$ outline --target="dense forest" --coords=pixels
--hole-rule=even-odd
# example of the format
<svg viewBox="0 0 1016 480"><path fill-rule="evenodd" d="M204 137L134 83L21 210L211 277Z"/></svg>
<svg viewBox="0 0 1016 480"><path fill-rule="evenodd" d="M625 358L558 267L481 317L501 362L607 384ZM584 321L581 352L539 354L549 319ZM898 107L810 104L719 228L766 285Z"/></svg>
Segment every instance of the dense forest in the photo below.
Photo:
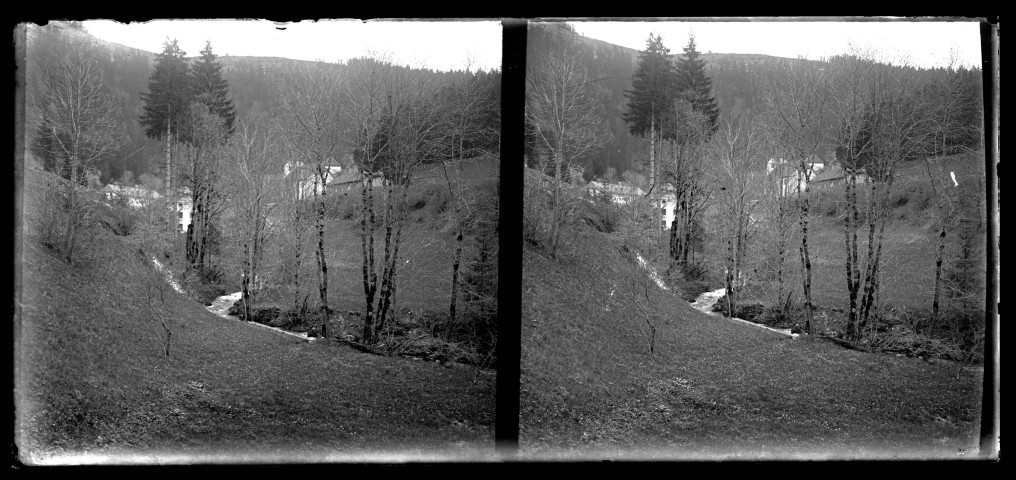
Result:
<svg viewBox="0 0 1016 480"><path fill-rule="evenodd" d="M647 167L648 143L631 135L621 116L627 107L624 92L632 87L632 76L638 64L639 51L579 35L566 23L533 23L528 30L527 64L536 64L549 53L570 45L580 65L584 67L600 103L606 125L605 141L600 149L587 155L583 162L585 178L602 177L610 167L619 174L627 170L641 172ZM722 118L729 118L759 109L763 101L763 81L776 73L786 63L806 64L818 69L828 67L829 59L791 59L755 54L702 53L700 58L706 62L706 73L712 79L713 93L718 103ZM963 111L964 123L978 124L982 109L980 71L961 68L952 73L960 78L967 97L973 100ZM945 68L920 70L925 76L936 78L950 74ZM977 140L973 135L949 140L954 145L973 145ZM532 153L533 140L530 135L527 139L527 153ZM665 39L682 45L686 39ZM832 150L826 155L832 158Z"/></svg>
<svg viewBox="0 0 1016 480"><path fill-rule="evenodd" d="M162 177L165 162L161 160L163 143L146 137L144 129L136 120L142 115L142 94L148 89L148 82L156 61L155 53L107 42L90 35L79 22L51 22L45 26L29 26L27 33L30 56L36 60L27 64L28 79L37 78L40 66L57 58L69 45L80 46L91 52L98 61L105 85L115 97L124 120L121 145L94 165L102 184L118 181L130 184L150 182ZM229 94L240 117L252 112L276 115L281 107L278 92L292 72L318 63L277 57L233 57L226 55L217 58L222 67L222 77L229 85ZM53 170L53 160L45 145L45 136L33 132L28 143L31 153L48 169ZM438 87L459 82L470 75L463 71L443 72L421 71ZM491 104L500 104L500 75L495 72L479 72L483 83L488 84L494 98ZM337 74L359 60L354 60L345 64L325 64ZM197 52L183 52L192 63L201 56ZM486 126L494 125L494 114L487 112ZM28 81L29 95L38 87L38 82Z"/></svg>

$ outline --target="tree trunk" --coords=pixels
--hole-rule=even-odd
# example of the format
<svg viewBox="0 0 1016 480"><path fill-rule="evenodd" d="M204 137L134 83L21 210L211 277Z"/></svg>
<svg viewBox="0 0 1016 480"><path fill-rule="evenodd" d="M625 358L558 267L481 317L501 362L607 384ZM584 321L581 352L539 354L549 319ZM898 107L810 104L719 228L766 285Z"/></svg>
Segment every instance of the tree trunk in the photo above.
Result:
<svg viewBox="0 0 1016 480"><path fill-rule="evenodd" d="M301 313L300 304L301 287L300 282L300 271L302 263L303 239L303 232L301 218L301 208L299 196L294 201L294 219L295 233L294 263L295 263L293 276L294 288L293 301L294 299L294 313Z"/></svg>
<svg viewBox="0 0 1016 480"><path fill-rule="evenodd" d="M250 288L250 259L249 242L244 242L244 254L242 280L242 303L244 315L243 319L246 321L251 321Z"/></svg>
<svg viewBox="0 0 1016 480"><path fill-rule="evenodd" d="M856 190L856 174L852 171L844 183L845 189L845 197L847 204L844 221L844 235L846 259L846 276L848 291L849 303L847 321L847 336L854 340L859 340L859 333L856 327L858 318L857 303L859 288L859 266L857 262L857 244L856 233L858 217Z"/></svg>
<svg viewBox="0 0 1016 480"><path fill-rule="evenodd" d="M172 187L171 182L172 177L171 166L171 149L172 141L171 122L172 118L171 113L171 106L168 106L170 114L166 117L166 144L165 159L166 163L165 184L165 193L167 202L173 203ZM175 208L170 208L168 215L170 215L169 227L175 238L176 230Z"/></svg>
<svg viewBox="0 0 1016 480"><path fill-rule="evenodd" d="M453 263L452 279L451 300L449 312L450 320L446 336L450 341L451 327L456 321L456 310L458 291L459 270L460 266L462 250L463 230L460 225L456 239L456 248Z"/></svg>
<svg viewBox="0 0 1016 480"><path fill-rule="evenodd" d="M555 179L550 237L550 251L552 256L556 255L558 246L560 225L559 227L561 204L560 195L562 179L561 165L563 161L562 157L563 153L557 152L555 155Z"/></svg>
<svg viewBox="0 0 1016 480"><path fill-rule="evenodd" d="M692 246L691 243L691 238L693 223L693 216L692 205L694 200L693 191L687 191L687 200L685 205L684 238L682 254L682 262L684 265L688 265L688 256Z"/></svg>
<svg viewBox="0 0 1016 480"><path fill-rule="evenodd" d="M812 278L810 255L808 247L808 229L809 199L808 199L809 187L805 182L804 194L801 198L801 205L799 221L802 234L802 240L800 250L800 255L801 263L804 269L803 282L803 289L805 304L805 330L808 335L812 335L812 328L813 312L811 288ZM806 167L805 160L801 159L802 165L801 171L806 173ZM799 178L798 183L798 191L800 196L801 188L801 181Z"/></svg>
<svg viewBox="0 0 1016 480"><path fill-rule="evenodd" d="M75 241L79 212L77 196L78 168L77 151L71 152L70 165L70 181L67 188L67 199L66 214L67 220L63 237L63 252L66 259L69 263L73 263L73 250Z"/></svg>
<svg viewBox="0 0 1016 480"><path fill-rule="evenodd" d="M727 317L730 318L734 316L735 300L734 301L733 268L733 250L732 239L728 238L727 243L727 253L725 273L726 300L727 306Z"/></svg>
<svg viewBox="0 0 1016 480"><path fill-rule="evenodd" d="M933 335L934 331L937 326L940 306L941 276L943 260L946 244L947 229L943 218L939 237L939 243L936 257L935 276L932 318L929 327L928 335Z"/></svg>
<svg viewBox="0 0 1016 480"><path fill-rule="evenodd" d="M369 176L362 188L361 240L363 264L362 269L363 281L366 303L366 309L361 334L361 338L365 344L373 343L374 300L377 287L374 256L374 228L375 220L373 204L373 192L371 180Z"/></svg>
<svg viewBox="0 0 1016 480"><path fill-rule="evenodd" d="M325 214L325 200L324 175L321 164L319 164L314 187L315 202L317 206L317 222L316 222L318 241L317 256L319 271L319 294L321 302L320 311L321 319L322 323L321 332L322 337L327 338L328 334L329 312L327 290L328 283L327 270L327 260L325 256L324 244ZM320 194L318 191L318 181L321 180L320 189Z"/></svg>

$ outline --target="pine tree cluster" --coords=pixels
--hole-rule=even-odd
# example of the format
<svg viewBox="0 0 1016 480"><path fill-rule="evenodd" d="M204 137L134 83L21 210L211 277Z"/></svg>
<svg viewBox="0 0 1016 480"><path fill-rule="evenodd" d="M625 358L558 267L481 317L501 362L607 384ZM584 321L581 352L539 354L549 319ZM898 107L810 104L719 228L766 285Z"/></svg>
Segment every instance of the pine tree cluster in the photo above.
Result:
<svg viewBox="0 0 1016 480"><path fill-rule="evenodd" d="M149 91L141 94L144 105L140 122L149 138L161 140L166 136L168 123L175 141L191 142L187 122L191 103L198 102L206 105L209 110L224 120L228 134L232 133L236 114L232 99L228 96L229 88L221 73L222 67L208 42L193 66L187 60L177 41L165 42L163 51L156 56L155 68L149 80Z"/></svg>
<svg viewBox="0 0 1016 480"><path fill-rule="evenodd" d="M662 139L673 139L676 129L662 129L661 125L673 125L678 114L675 105L678 100L688 101L694 111L705 116L710 134L718 128L719 105L712 91L712 81L706 73L706 63L697 50L693 36L684 50L684 56L673 60L668 48L664 46L660 36L650 34L646 49L640 53L640 60L632 81L632 88L624 93L628 101L628 108L623 117L633 135L645 137L653 128Z"/></svg>

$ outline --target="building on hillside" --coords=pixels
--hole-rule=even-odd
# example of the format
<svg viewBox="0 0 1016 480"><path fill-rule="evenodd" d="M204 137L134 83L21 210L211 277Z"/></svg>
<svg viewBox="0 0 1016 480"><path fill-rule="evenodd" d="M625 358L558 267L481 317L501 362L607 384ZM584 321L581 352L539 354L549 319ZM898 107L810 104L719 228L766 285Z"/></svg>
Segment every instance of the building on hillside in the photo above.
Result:
<svg viewBox="0 0 1016 480"><path fill-rule="evenodd" d="M128 205L133 208L142 208L163 197L159 193L142 186L135 186L131 187L112 184L108 184L100 190L108 202L120 198L125 199Z"/></svg>
<svg viewBox="0 0 1016 480"><path fill-rule="evenodd" d="M178 197L176 204L177 222L178 226L177 231L185 234L191 223L193 206L192 199L190 195Z"/></svg>
<svg viewBox="0 0 1016 480"><path fill-rule="evenodd" d="M843 185L850 174L839 163L835 163L820 173L811 181L815 188L825 188L837 185ZM867 183L867 176L863 173L858 172L856 176L858 183L862 184Z"/></svg>
<svg viewBox="0 0 1016 480"><path fill-rule="evenodd" d="M344 171L328 182L326 186L328 190L337 193L346 194L354 188L362 185L366 185L367 180L358 167L354 165L349 165ZM384 174L380 173L376 173L371 176L371 182L373 187L379 187L385 184Z"/></svg>
<svg viewBox="0 0 1016 480"><path fill-rule="evenodd" d="M785 196L791 194L799 188L803 191L810 182L824 169L825 163L821 158L816 155L811 155L806 162L807 168L805 172L801 172L796 164L787 161L781 158L777 159L769 159L767 163L767 174L771 176L775 175L779 178L780 191L781 195Z"/></svg>
<svg viewBox="0 0 1016 480"><path fill-rule="evenodd" d="M645 193L641 188L625 183L604 183L596 181L590 181L586 187L586 194L591 197L600 197L605 198L617 205L624 205L628 203L633 199L644 197Z"/></svg>
<svg viewBox="0 0 1016 480"><path fill-rule="evenodd" d="M329 160L325 164L326 171L324 184L319 180L313 166L296 161L287 162L284 167L284 177L293 179L296 183L295 195L300 199L308 198L314 195L316 190L317 195L323 194L331 180L338 177L343 169L342 166L333 160Z"/></svg>

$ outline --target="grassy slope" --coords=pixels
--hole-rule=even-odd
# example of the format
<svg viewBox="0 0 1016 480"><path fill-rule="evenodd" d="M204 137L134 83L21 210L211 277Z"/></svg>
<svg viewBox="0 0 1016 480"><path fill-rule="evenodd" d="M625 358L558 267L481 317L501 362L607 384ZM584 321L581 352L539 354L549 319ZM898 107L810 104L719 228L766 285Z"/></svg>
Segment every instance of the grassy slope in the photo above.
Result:
<svg viewBox="0 0 1016 480"><path fill-rule="evenodd" d="M843 350L829 343L799 341L697 312L678 296L655 289L656 352L649 353L648 327L634 312L626 286L618 280L631 268L602 233L585 232L577 237L573 256L566 262L553 261L526 247L523 274L521 444L529 455L657 455L687 457L726 455L790 457L801 454L838 457L865 456L883 457L932 455L956 458L958 452L975 450L981 379L975 371L958 371L956 366Z"/></svg>
<svg viewBox="0 0 1016 480"><path fill-rule="evenodd" d="M432 363L362 354L342 346L322 342L308 343L274 332L214 316L196 302L166 289L166 303L154 302L154 312L147 304L146 280L156 274L118 237L99 237L93 260L72 268L30 235L23 250L23 313L17 338L19 350L17 383L19 447L25 461L39 461L63 453L114 453L239 451L257 456L292 451L337 455L407 449L464 453L492 446L494 376L458 366L448 368ZM162 316L172 332L169 355L165 355L165 334L156 316ZM25 221L32 221L31 207Z"/></svg>

